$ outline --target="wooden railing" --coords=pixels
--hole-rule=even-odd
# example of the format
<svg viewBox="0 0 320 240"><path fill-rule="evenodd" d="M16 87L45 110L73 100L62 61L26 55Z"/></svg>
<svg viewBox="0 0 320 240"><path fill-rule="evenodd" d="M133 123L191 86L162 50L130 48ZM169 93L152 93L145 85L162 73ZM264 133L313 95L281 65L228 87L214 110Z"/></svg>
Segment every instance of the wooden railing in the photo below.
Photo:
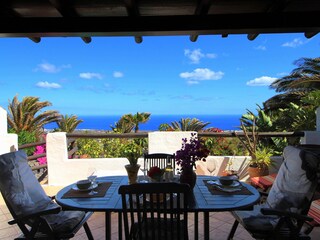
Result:
<svg viewBox="0 0 320 240"><path fill-rule="evenodd" d="M75 143L76 139L81 138L148 138L148 132L140 132L136 133L77 133L67 133L66 135L68 139L68 143L69 149L68 154L69 158L73 158L78 149ZM37 177L39 181L41 181L46 178L48 173L47 168L47 164L39 164L37 159L42 157L46 157L46 153L41 153L43 154L39 154L28 156L28 160L30 163L31 168L34 172ZM262 138L279 137L284 137L288 138L295 137L303 137L305 132L261 132L257 134ZM243 132L239 131L227 131L225 132L198 132L199 137L233 137L244 136ZM41 145L46 144L45 140L40 142L38 142L21 145L20 144L19 149L25 149L31 147L35 147Z"/></svg>

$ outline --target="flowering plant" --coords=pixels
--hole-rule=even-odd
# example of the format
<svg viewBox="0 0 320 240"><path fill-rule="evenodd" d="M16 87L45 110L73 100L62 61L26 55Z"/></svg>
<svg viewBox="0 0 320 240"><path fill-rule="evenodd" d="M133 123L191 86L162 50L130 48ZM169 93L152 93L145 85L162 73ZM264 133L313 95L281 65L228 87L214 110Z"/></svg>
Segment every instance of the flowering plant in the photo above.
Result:
<svg viewBox="0 0 320 240"><path fill-rule="evenodd" d="M147 174L148 176L149 177L155 180L160 181L160 180L164 173L164 169L160 169L159 167L155 166L154 166L150 168Z"/></svg>
<svg viewBox="0 0 320 240"><path fill-rule="evenodd" d="M191 133L191 136L188 143L187 138L183 138L182 141L182 147L180 150L176 151L175 160L176 158L177 165L180 165L182 171L185 169L192 169L196 166L195 162L198 161L206 161L206 157L209 155L209 151L205 146L203 142L199 140L195 133Z"/></svg>

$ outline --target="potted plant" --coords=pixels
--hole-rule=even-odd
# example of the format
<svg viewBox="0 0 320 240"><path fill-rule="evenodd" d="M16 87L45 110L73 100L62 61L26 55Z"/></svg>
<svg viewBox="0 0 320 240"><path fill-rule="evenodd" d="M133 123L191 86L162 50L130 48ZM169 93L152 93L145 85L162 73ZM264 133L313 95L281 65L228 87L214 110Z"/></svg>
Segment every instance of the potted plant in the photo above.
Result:
<svg viewBox="0 0 320 240"><path fill-rule="evenodd" d="M140 166L141 165L136 162L138 162L138 158L143 154L143 148L133 140L130 140L128 143L124 144L121 150L122 151L122 155L128 159L129 163L130 164L125 165L126 170L128 174L129 182L129 184L132 184L137 182L137 177Z"/></svg>
<svg viewBox="0 0 320 240"><path fill-rule="evenodd" d="M248 152L251 158L249 162L248 172L250 177L264 176L269 174L269 168L273 163L270 157L273 155L273 151L269 148L259 144L259 136L256 130L255 119L254 117L251 126L245 125L241 119L241 129L244 131L242 136L236 133L236 135Z"/></svg>
<svg viewBox="0 0 320 240"><path fill-rule="evenodd" d="M195 174L194 170L196 167L196 161L206 161L206 157L209 155L209 151L206 147L204 143L205 142L200 141L196 135L196 133L191 133L191 136L189 140L187 138L183 138L182 141L182 146L180 150L176 151L175 157L177 165L180 166L180 182L182 183L186 183L190 185L190 186L192 190L195 185L196 181L196 172Z"/></svg>

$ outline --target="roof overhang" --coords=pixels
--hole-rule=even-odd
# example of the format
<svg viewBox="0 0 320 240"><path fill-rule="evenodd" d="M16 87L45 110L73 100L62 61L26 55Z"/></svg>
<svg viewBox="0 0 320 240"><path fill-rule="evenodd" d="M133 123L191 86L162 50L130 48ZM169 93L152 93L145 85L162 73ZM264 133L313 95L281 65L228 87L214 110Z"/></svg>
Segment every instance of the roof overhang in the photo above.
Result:
<svg viewBox="0 0 320 240"><path fill-rule="evenodd" d="M89 38L95 36L132 36L136 37L151 36L190 35L190 40L195 41L198 35L220 35L225 38L230 34L248 34L248 39L252 40L260 34L277 33L303 33L309 38L320 32L320 1L312 0L261 0L257 1L251 0L170 0L154 0L150 1L144 0L125 0L121 1L111 0L99 0L95 1L87 0L30 0L26 1L18 0L2 0L0 4L0 37L27 37L40 40L41 37L76 37Z"/></svg>

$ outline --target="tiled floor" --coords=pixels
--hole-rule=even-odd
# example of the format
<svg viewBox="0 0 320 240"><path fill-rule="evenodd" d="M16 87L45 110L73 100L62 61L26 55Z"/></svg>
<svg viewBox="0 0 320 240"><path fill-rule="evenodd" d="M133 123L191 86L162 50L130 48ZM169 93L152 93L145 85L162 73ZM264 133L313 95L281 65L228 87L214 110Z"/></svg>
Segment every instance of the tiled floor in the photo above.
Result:
<svg viewBox="0 0 320 240"><path fill-rule="evenodd" d="M227 212L222 212L218 213L210 213L210 239L221 240L227 239L228 234L231 228L233 221L233 217ZM7 222L12 218L1 196L0 199L0 240L10 240L14 238L19 235L20 231L16 226L10 226ZM93 214L88 223L93 233L93 235L96 240L100 240L105 239L104 214L105 213L99 212ZM239 226L236 233L234 239L239 240L248 240L253 239L244 229ZM118 222L116 214L112 214L112 239L117 240L118 238L118 227L117 222ZM313 240L320 239L320 228L316 227L311 234ZM193 225L194 223L193 218L193 214L190 214L189 225L190 223L190 231L189 235L190 239L193 239ZM45 187L46 192L50 195L53 195L61 188L57 187ZM81 229L78 233L74 239L77 240L87 239L83 229ZM203 226L202 221L202 215L199 215L199 235L199 239L203 239L203 230L200 226Z"/></svg>

